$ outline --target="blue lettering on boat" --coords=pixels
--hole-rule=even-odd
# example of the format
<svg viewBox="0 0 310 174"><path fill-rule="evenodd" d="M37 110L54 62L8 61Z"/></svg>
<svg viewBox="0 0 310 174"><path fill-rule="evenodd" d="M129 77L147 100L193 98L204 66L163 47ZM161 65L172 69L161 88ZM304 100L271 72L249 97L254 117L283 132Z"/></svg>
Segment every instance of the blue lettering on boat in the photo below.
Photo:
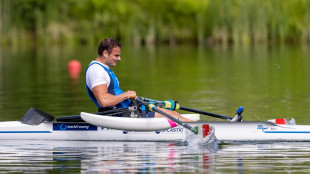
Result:
<svg viewBox="0 0 310 174"><path fill-rule="evenodd" d="M258 125L257 130L261 129L263 131L267 129L268 128L263 127L263 125Z"/></svg>
<svg viewBox="0 0 310 174"><path fill-rule="evenodd" d="M97 126L92 125L87 123L53 123L53 130L56 131L97 131Z"/></svg>
<svg viewBox="0 0 310 174"><path fill-rule="evenodd" d="M185 130L182 128L170 128L168 129L162 130L159 132L182 132ZM157 134L159 133L157 132L156 132Z"/></svg>

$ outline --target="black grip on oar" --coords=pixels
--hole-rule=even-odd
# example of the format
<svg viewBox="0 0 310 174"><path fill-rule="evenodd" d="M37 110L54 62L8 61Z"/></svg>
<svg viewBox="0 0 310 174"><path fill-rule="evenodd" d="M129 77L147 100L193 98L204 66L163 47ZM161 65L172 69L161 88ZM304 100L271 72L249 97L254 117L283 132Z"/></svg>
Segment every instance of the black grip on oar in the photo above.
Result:
<svg viewBox="0 0 310 174"><path fill-rule="evenodd" d="M162 115L166 116L169 119L186 128L193 132L193 133L198 134L198 129L199 128L195 127L194 128L178 119L174 117L159 109L154 105L155 106L151 107L151 110L159 113ZM140 103L146 106L148 105L148 103L144 101L137 97L136 96L135 100Z"/></svg>
<svg viewBox="0 0 310 174"><path fill-rule="evenodd" d="M137 97L133 99L137 100L136 101L146 106L147 105L149 104L147 102L143 100L138 97Z"/></svg>
<svg viewBox="0 0 310 174"><path fill-rule="evenodd" d="M179 109L192 112L201 114L211 116L217 118L219 118L227 120L231 120L234 118L230 117L221 115L208 112L195 109L182 106L180 106Z"/></svg>

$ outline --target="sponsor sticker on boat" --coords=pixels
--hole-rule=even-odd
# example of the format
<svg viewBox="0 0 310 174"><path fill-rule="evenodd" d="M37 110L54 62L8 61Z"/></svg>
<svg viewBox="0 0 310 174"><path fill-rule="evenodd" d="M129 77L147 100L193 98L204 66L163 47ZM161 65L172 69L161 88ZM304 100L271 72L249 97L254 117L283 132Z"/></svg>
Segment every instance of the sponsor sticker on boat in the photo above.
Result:
<svg viewBox="0 0 310 174"><path fill-rule="evenodd" d="M159 131L156 131L157 135L158 134L162 132L170 133L183 132L184 130L183 129L185 128L181 127L174 127L176 128L171 128Z"/></svg>
<svg viewBox="0 0 310 174"><path fill-rule="evenodd" d="M264 131L269 128L267 127L262 126L264 125L258 125L257 130L258 130L262 129L260 130Z"/></svg>
<svg viewBox="0 0 310 174"><path fill-rule="evenodd" d="M53 130L56 131L97 131L97 126L92 125L87 123L53 123Z"/></svg>
<svg viewBox="0 0 310 174"><path fill-rule="evenodd" d="M169 133L167 134L172 133L172 134L177 133L184 132L184 128L180 128L179 127L175 128L171 128L163 130L159 130L154 132L156 134L165 133L165 134ZM124 134L130 134L128 133L133 134L145 134L149 135L149 132L141 131L128 131L124 130L123 133Z"/></svg>

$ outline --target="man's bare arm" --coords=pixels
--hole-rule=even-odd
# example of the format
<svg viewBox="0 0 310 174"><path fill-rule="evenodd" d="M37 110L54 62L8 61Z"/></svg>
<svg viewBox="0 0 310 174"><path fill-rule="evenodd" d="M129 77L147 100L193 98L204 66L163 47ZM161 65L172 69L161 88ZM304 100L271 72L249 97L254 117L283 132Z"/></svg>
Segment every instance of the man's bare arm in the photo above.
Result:
<svg viewBox="0 0 310 174"><path fill-rule="evenodd" d="M122 94L118 95L113 95L108 93L108 89L106 84L102 84L102 85L95 86L92 90L92 91L98 102L102 107L109 107L114 106L118 104L123 101L123 100L128 99L132 97L136 97L136 92L134 91L127 91Z"/></svg>

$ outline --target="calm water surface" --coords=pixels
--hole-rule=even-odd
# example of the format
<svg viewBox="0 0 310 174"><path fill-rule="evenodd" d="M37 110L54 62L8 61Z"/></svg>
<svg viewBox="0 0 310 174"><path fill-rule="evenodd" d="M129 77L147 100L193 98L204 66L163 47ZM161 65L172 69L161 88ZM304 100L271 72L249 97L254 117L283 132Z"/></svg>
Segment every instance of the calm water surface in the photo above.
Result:
<svg viewBox="0 0 310 174"><path fill-rule="evenodd" d="M310 148L309 143L282 143L260 144L218 145L209 148L188 146L169 143L141 142L118 142L74 141L23 141L19 142L13 141L2 141L0 145L0 173L18 172L27 173L263 173L270 173L274 172L285 173L306 173L310 172L309 166L310 160Z"/></svg>
<svg viewBox="0 0 310 174"><path fill-rule="evenodd" d="M171 99L176 100L182 105L224 115L233 116L240 105L244 106L244 119L262 121L274 118L294 118L298 124L310 124L309 117L310 89L310 62L309 58L310 50L307 46L260 46L248 48L231 47L225 48L218 47L206 48L198 48L190 46L130 49L125 44L122 53L122 60L114 70L119 78L121 87L125 90L135 90L139 96L163 100ZM0 172L49 173L61 172L66 173L94 173L125 173L165 172L172 173L185 172L212 173L247 173L266 172L295 173L308 172L310 143L233 144L223 145L217 145L210 147L191 147L179 144L139 142L134 143L116 142L72 142L0 141ZM77 114L81 111L96 112L96 108L87 96L84 84L84 76L85 70L90 61L96 57L96 46L92 47L38 47L15 49L7 47L0 47L0 121L19 120L31 106L42 110L56 117ZM72 59L77 59L82 63L83 69L78 79L71 79L67 71L67 63ZM202 120L217 120L209 117L203 117Z"/></svg>

